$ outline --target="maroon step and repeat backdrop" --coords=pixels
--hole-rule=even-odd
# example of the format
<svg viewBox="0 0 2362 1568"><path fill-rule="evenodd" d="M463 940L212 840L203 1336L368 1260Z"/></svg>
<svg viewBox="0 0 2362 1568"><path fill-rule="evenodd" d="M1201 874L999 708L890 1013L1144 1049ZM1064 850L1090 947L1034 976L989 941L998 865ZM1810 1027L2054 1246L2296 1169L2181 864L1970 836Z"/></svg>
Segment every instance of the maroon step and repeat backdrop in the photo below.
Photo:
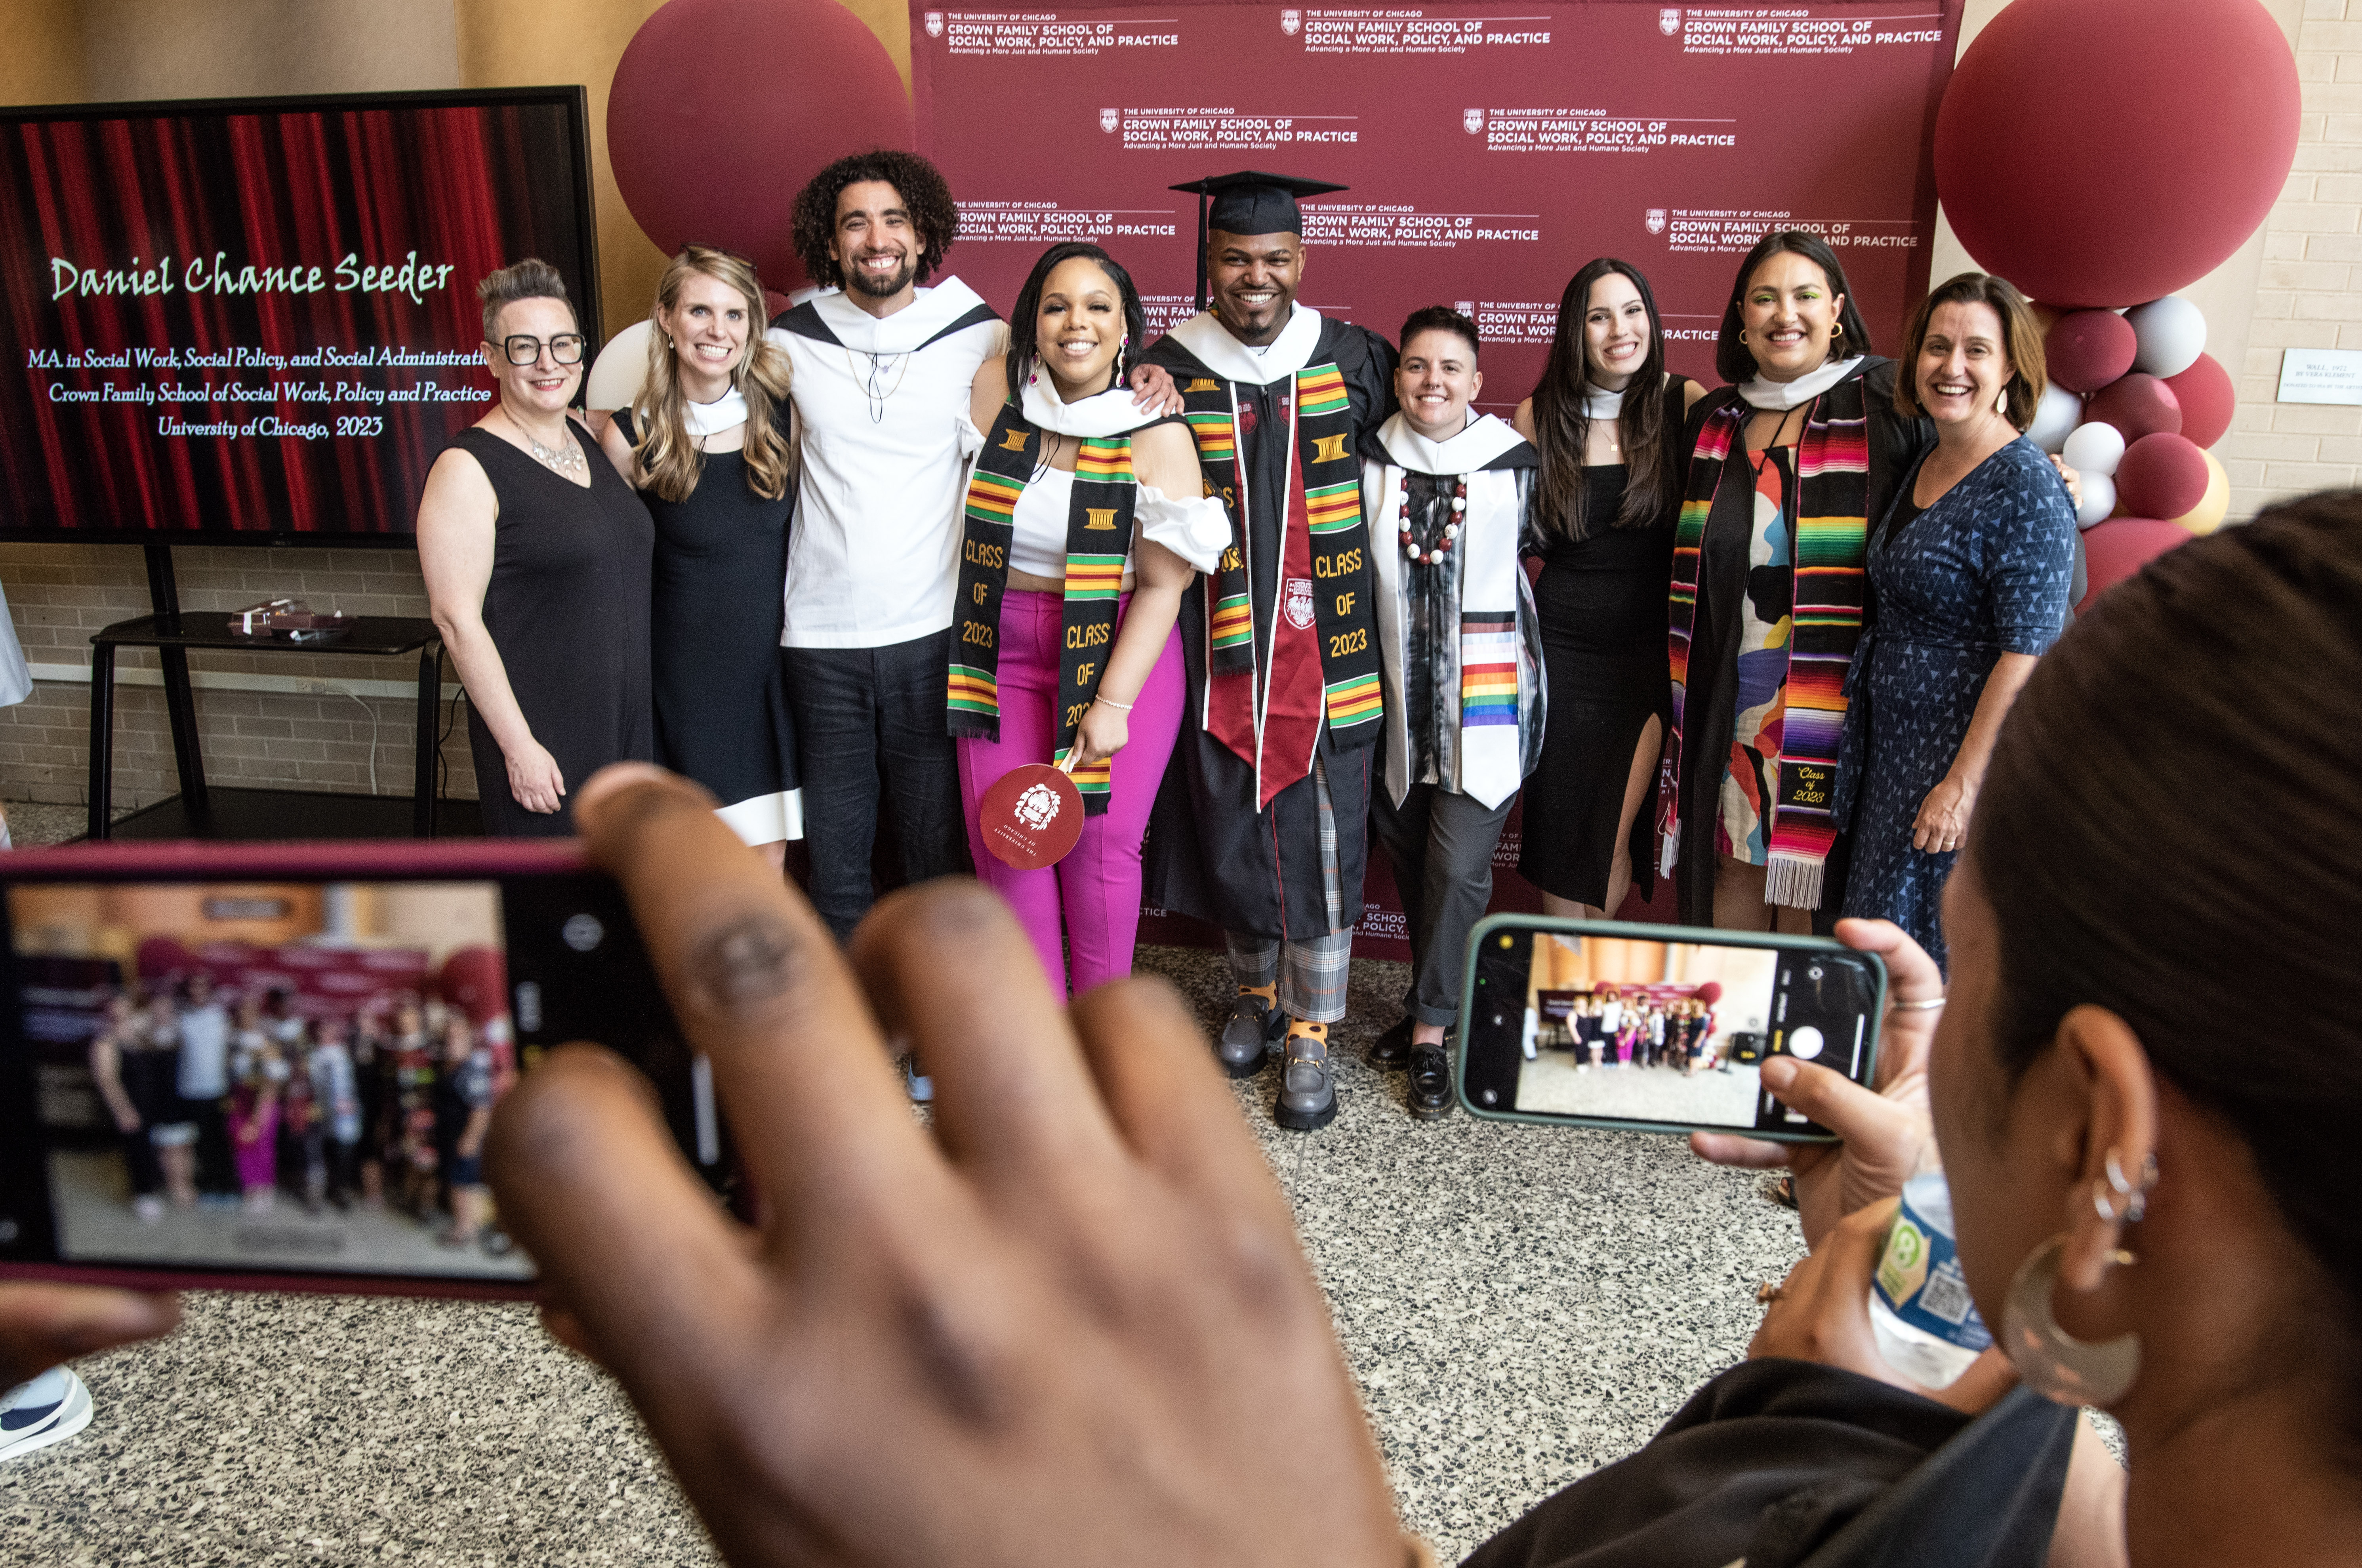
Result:
<svg viewBox="0 0 2362 1568"><path fill-rule="evenodd" d="M1925 293L1936 212L1930 153L1936 109L1952 65L1962 0L1828 0L1774 6L1670 6L1633 0L1338 8L1167 0L1083 0L1051 9L933 9L917 0L911 14L920 146L948 175L964 216L953 270L1003 309L1046 244L1086 237L1104 245L1134 273L1158 332L1191 313L1197 198L1166 189L1181 181L1251 168L1346 184L1350 191L1308 204L1304 303L1392 335L1412 309L1444 302L1473 315L1484 337L1485 408L1507 414L1540 374L1564 283L1592 256L1621 256L1650 277L1668 331L1670 368L1711 384L1713 341L1738 260L1768 227L1810 228L1836 248L1879 345L1891 348L1912 303ZM1360 952L1407 957L1401 913L1380 857L1374 858ZM1497 856L1496 908L1539 909L1539 894L1516 876L1516 817ZM1196 941L1208 933L1151 910L1143 936ZM1670 899L1627 911L1670 919Z"/></svg>

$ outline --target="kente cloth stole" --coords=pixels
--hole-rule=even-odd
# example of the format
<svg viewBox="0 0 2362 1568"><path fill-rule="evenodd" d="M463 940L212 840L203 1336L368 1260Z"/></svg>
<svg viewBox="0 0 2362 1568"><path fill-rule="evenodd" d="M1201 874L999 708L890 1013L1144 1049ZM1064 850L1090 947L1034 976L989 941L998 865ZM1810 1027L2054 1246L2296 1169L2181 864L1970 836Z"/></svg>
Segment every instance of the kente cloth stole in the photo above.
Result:
<svg viewBox="0 0 2362 1568"><path fill-rule="evenodd" d="M1220 495L1231 511L1234 538L1204 590L1209 671L1202 724L1258 772L1258 810L1309 772L1324 719L1341 749L1371 745L1378 736L1383 703L1368 565L1368 534L1362 516L1360 464L1350 393L1336 364L1325 361L1297 370L1281 400L1294 435L1284 512L1273 524L1280 532L1279 582L1256 585L1252 580L1253 499L1241 480L1238 458L1239 408L1231 382L1207 375L1183 379L1184 416L1196 438L1208 492ZM1257 650L1253 607L1257 595L1272 604L1270 646Z"/></svg>
<svg viewBox="0 0 2362 1568"><path fill-rule="evenodd" d="M1113 647L1120 593L1133 531L1137 488L1128 436L1081 438L1069 512L1058 690L1061 694L1054 763L1062 763L1073 749L1080 719L1092 703ZM948 674L948 726L951 735L999 740L998 639L1017 499L1034 475L1042 447L1041 436L1013 403L1005 404L975 463L966 494L958 602L960 623ZM1111 761L1103 761L1073 770L1087 814L1103 814L1109 804Z"/></svg>
<svg viewBox="0 0 2362 1568"><path fill-rule="evenodd" d="M1795 908L1818 908L1826 860L1837 833L1831 812L1845 710L1844 679L1861 631L1865 594L1869 436L1861 379L1856 375L1836 384L1813 404L1798 446L1793 605L1781 753L1774 760L1766 901ZM1703 543L1716 489L1731 458L1747 462L1742 428L1754 409L1738 401L1708 416L1693 457L1689 485L1677 525L1669 601L1669 650L1673 725L1661 778L1659 856L1661 871L1670 873L1679 855L1679 793L1689 671ZM1694 811L1717 811L1718 787L1690 802Z"/></svg>

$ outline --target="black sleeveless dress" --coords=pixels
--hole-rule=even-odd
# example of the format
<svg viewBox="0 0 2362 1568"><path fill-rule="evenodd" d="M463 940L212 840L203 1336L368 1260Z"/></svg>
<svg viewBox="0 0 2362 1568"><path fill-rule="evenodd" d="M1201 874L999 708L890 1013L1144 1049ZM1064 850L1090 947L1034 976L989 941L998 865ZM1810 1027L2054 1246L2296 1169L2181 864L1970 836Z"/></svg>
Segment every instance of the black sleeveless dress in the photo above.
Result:
<svg viewBox="0 0 2362 1568"><path fill-rule="evenodd" d="M533 737L555 757L568 791L555 814L529 812L509 790L505 757L471 701L468 723L486 836L561 836L573 834L572 796L598 767L621 760L655 760L649 663L650 564L655 532L647 510L578 422L572 432L587 456L591 484L583 489L491 433L471 426L451 441L482 466L498 499L494 560L481 614Z"/></svg>
<svg viewBox="0 0 2362 1568"><path fill-rule="evenodd" d="M1541 756L1524 787L1519 874L1548 893L1596 907L1605 904L1632 758L1649 718L1668 713L1667 600L1681 478L1677 462L1669 476L1661 525L1638 529L1611 526L1622 505L1628 472L1623 464L1585 467L1587 537L1575 540L1551 530L1536 593L1550 703ZM1645 898L1653 893L1652 813L1645 799L1630 834L1633 886ZM1665 439L1677 447L1680 440L1687 381L1675 376L1666 387Z"/></svg>
<svg viewBox="0 0 2362 1568"><path fill-rule="evenodd" d="M793 480L780 499L766 500L749 488L742 452L706 453L698 486L684 502L641 492L656 528L651 629L655 723L659 761L708 788L723 804L724 819L752 844L802 836L795 731L785 694L781 644L785 567L796 491ZM639 438L628 410L613 416L628 443ZM789 417L784 403L776 416L783 436Z"/></svg>

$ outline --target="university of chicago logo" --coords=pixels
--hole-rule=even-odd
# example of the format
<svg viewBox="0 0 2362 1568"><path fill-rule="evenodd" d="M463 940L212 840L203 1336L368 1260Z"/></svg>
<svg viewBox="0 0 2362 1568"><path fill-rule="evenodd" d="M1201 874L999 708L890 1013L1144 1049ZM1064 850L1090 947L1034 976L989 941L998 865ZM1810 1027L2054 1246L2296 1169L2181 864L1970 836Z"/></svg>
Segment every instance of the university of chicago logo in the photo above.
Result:
<svg viewBox="0 0 2362 1568"><path fill-rule="evenodd" d="M1314 624L1313 583L1308 580L1290 579L1286 581L1284 610L1288 622L1299 631L1311 629Z"/></svg>
<svg viewBox="0 0 2362 1568"><path fill-rule="evenodd" d="M1675 7L1666 7L1660 10L1659 24L1661 33L1669 37L1675 35L1682 29L1682 10Z"/></svg>
<svg viewBox="0 0 2362 1568"><path fill-rule="evenodd" d="M1117 130L1120 120L1120 114L1118 109L1110 107L1100 109L1098 122L1103 132L1112 133Z"/></svg>
<svg viewBox="0 0 2362 1568"><path fill-rule="evenodd" d="M1475 313L1475 305L1473 301L1462 300L1455 303L1454 308L1460 315L1473 319Z"/></svg>
<svg viewBox="0 0 2362 1568"><path fill-rule="evenodd" d="M1481 108L1470 108L1463 111L1462 124L1465 131L1473 135L1481 132L1485 124L1484 112Z"/></svg>
<svg viewBox="0 0 2362 1568"><path fill-rule="evenodd" d="M1667 226L1667 209L1647 209L1645 218L1645 227L1651 236L1663 233Z"/></svg>
<svg viewBox="0 0 2362 1568"><path fill-rule="evenodd" d="M1300 31L1302 14L1299 9L1283 9L1280 17L1281 26L1284 33L1289 36L1295 36Z"/></svg>
<svg viewBox="0 0 2362 1568"><path fill-rule="evenodd" d="M1034 832L1041 832L1055 820L1061 811L1061 802L1056 793L1044 784L1034 784L1021 793L1014 808L1014 813L1021 823Z"/></svg>
<svg viewBox="0 0 2362 1568"><path fill-rule="evenodd" d="M944 25L944 15L939 11L929 11L924 14L924 29L930 38L938 38L943 35Z"/></svg>

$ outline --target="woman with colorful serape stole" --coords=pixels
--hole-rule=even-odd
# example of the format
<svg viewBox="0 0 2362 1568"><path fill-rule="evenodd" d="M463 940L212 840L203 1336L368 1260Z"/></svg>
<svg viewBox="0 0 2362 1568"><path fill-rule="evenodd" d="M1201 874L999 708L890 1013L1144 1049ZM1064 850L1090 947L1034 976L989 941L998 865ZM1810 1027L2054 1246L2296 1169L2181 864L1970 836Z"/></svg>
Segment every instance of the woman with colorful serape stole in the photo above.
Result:
<svg viewBox="0 0 2362 1568"><path fill-rule="evenodd" d="M1144 333L1145 315L1129 273L1094 244L1054 245L1033 267L1013 311L1004 375L980 378L972 415L982 438L966 488L959 592L945 698L977 875L1002 894L1024 925L1054 985L1071 996L1131 972L1141 900L1142 836L1181 723L1184 685L1175 619L1195 570L1213 568L1231 535L1220 501L1206 495L1187 424L1141 411L1120 382L1124 358ZM987 851L978 823L983 794L1010 769L1029 762L1065 766L1083 796L1086 826L1075 849L1054 867L1019 870Z"/></svg>
<svg viewBox="0 0 2362 1568"><path fill-rule="evenodd" d="M1874 356L1837 256L1816 236L1790 229L1765 235L1739 268L1721 326L1716 369L1731 382L1700 401L1688 418L1689 472L1675 541L1668 609L1672 727L1661 778L1658 840L1661 873L1676 871L1681 920L1728 929L1801 931L1831 926L1841 902L1846 851L1832 816L1847 670L1863 623L1866 519L1882 514L1901 476L1929 440L1923 424L1893 410L1894 364Z"/></svg>

